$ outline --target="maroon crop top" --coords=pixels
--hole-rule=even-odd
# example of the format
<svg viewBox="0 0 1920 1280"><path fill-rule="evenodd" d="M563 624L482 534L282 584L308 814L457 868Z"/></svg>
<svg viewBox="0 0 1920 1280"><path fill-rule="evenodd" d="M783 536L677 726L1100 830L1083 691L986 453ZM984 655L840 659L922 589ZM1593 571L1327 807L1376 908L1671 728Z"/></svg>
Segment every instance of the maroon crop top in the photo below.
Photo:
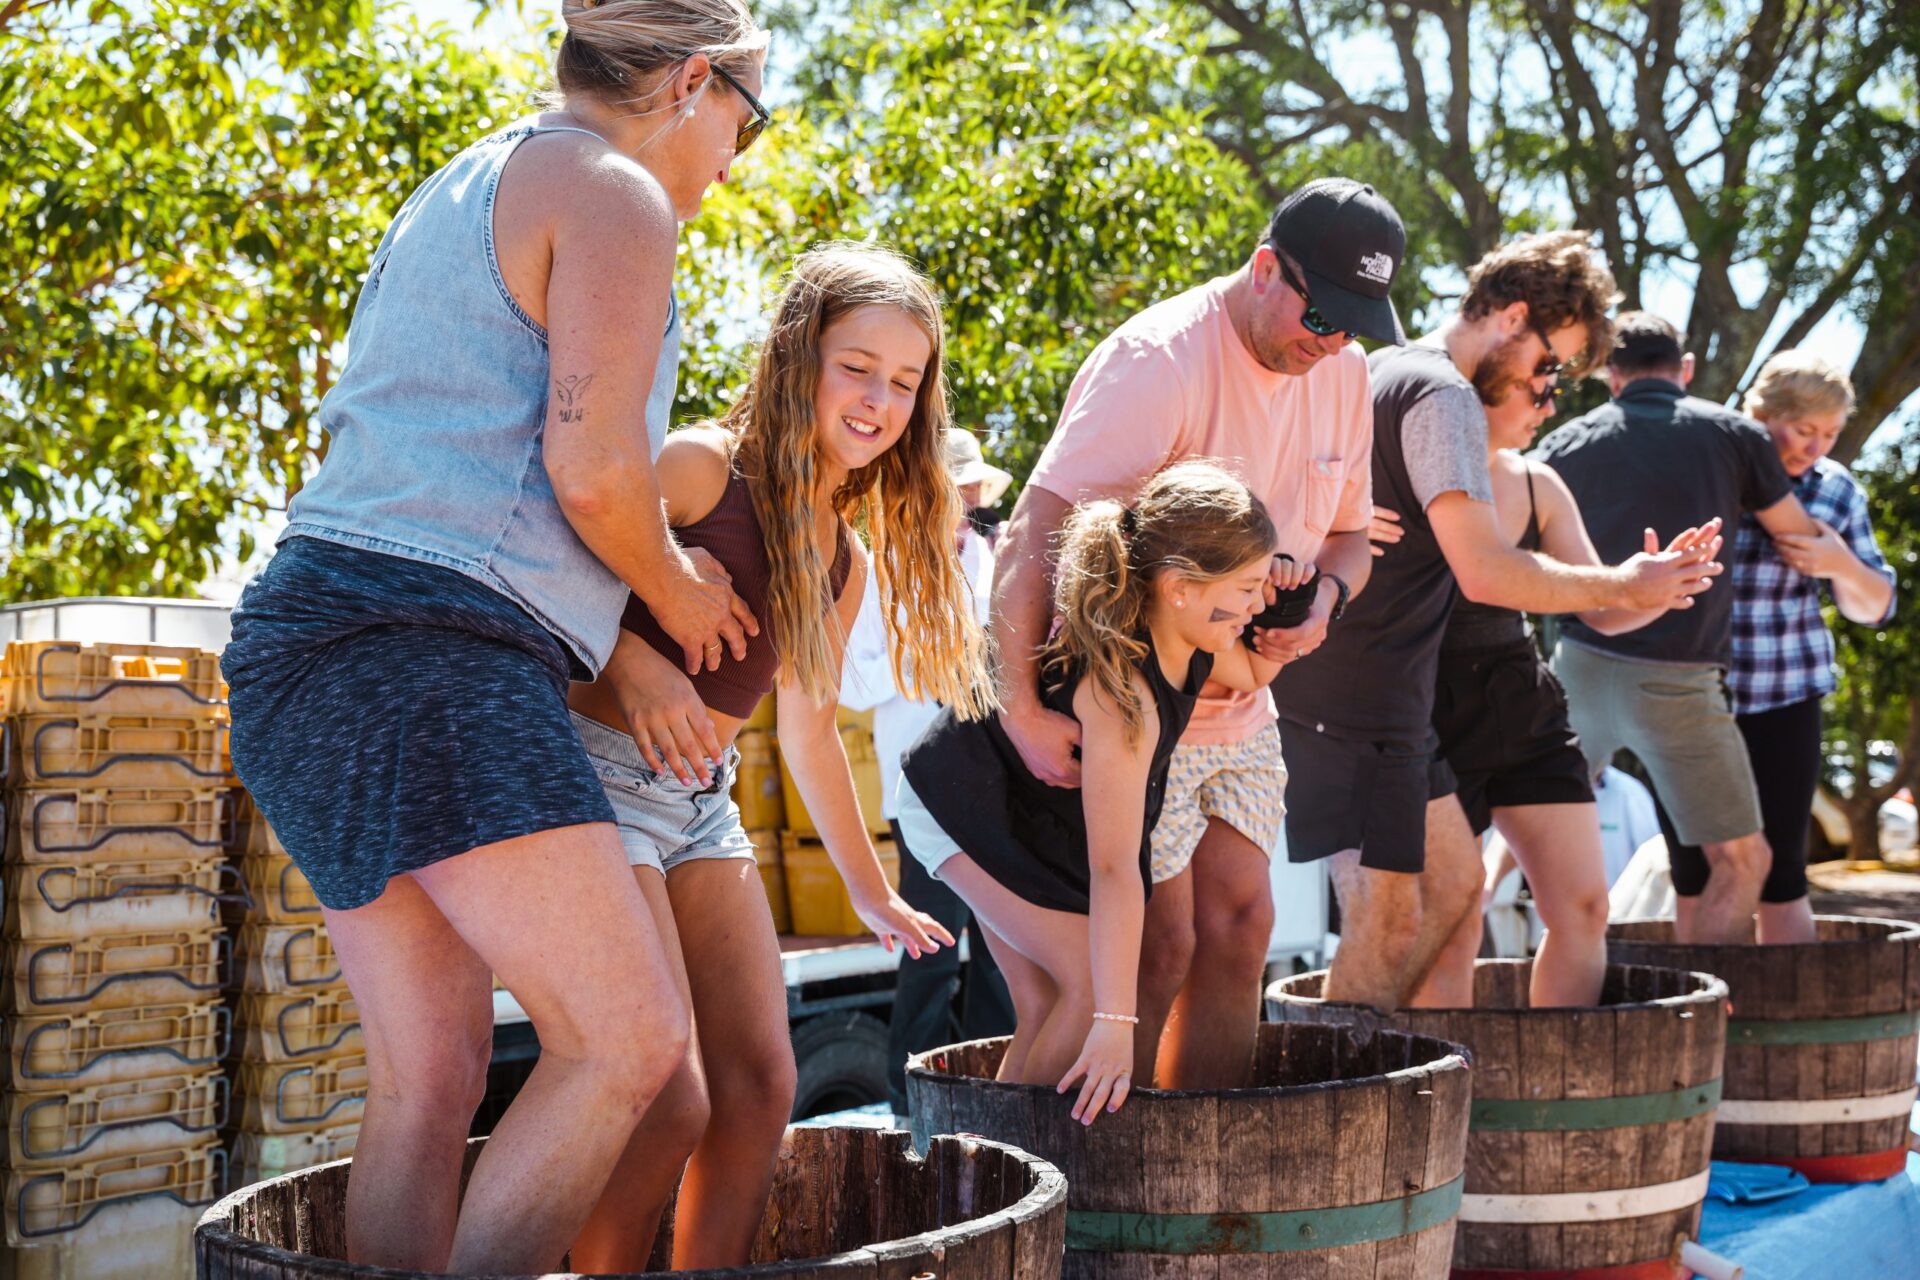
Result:
<svg viewBox="0 0 1920 1280"><path fill-rule="evenodd" d="M767 607L770 573L762 534L745 479L735 471L717 505L704 518L673 530L681 546L705 548L731 573L733 589L762 624L759 636L748 636L746 657L737 661L728 653L716 671L703 670L690 678L703 704L726 715L746 719L777 682L779 663ZM682 647L667 635L641 600L630 595L621 624L679 666L684 660ZM835 558L830 570L828 611L838 599L850 574L852 553L849 531L841 521Z"/></svg>

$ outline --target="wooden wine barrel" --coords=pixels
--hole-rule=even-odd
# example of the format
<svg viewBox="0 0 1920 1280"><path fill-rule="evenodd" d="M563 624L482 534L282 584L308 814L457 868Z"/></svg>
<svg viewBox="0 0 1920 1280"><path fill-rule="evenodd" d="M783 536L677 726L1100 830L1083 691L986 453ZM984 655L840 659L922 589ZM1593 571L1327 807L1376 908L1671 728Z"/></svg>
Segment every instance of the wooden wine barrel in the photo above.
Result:
<svg viewBox="0 0 1920 1280"><path fill-rule="evenodd" d="M1325 972L1285 979L1268 987L1268 1015L1278 1020L1384 1025L1459 1042L1472 1054L1474 1087L1464 1195L1453 1255L1454 1280L1493 1280L1576 1275L1586 1280L1674 1280L1685 1275L1673 1262L1678 1236L1694 1237L1708 1178L1714 1108L1719 1099L1727 987L1707 974L1611 964L1598 1008L1529 1008L1530 961L1486 960L1475 966L1475 1008L1407 1010L1384 1019L1373 1009L1321 1001Z"/></svg>
<svg viewBox="0 0 1920 1280"><path fill-rule="evenodd" d="M752 1253L755 1280L906 1280L931 1273L945 1280L1058 1280L1065 1225L1065 1184L1061 1173L1045 1161L995 1142L966 1138L940 1139L922 1160L899 1130L793 1127L786 1132L772 1196ZM410 1274L344 1262L344 1202L352 1161L342 1160L245 1188L209 1208L195 1232L198 1280L335 1280L377 1276L394 1280ZM746 1274L732 1269L678 1273L716 1279ZM485 1139L469 1144L468 1168Z"/></svg>
<svg viewBox="0 0 1920 1280"><path fill-rule="evenodd" d="M1713 1152L1718 1159L1787 1164L1817 1182L1861 1182L1895 1176L1905 1169L1910 1118L1915 1100L1916 1040L1920 1032L1920 924L1841 916L1816 916L1817 942L1792 946L1676 944L1669 921L1629 921L1609 928L1609 955L1626 962L1681 966L1713 973L1728 984L1731 1000L1723 1095Z"/></svg>
<svg viewBox="0 0 1920 1280"><path fill-rule="evenodd" d="M1008 1041L984 1040L933 1050L908 1061L907 1088L916 1146L949 1132L979 1133L1046 1156L1068 1177L1066 1280L1176 1280L1239 1276L1338 1276L1352 1280L1435 1280L1446 1275L1462 1179L1469 1087L1467 1062L1457 1046L1425 1037L1308 1026L1262 1026L1257 1042L1254 1088L1219 1091L1137 1091L1118 1109L1083 1127L1069 1116L1073 1099L1048 1086L1002 1083L991 1079Z"/></svg>

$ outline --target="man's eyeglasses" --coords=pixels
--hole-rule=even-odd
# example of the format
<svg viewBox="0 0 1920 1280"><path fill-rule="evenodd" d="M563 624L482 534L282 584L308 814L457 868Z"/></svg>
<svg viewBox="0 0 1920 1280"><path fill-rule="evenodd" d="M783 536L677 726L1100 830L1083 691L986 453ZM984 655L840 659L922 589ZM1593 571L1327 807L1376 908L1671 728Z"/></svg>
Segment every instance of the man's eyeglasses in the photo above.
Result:
<svg viewBox="0 0 1920 1280"><path fill-rule="evenodd" d="M1299 321L1310 334L1323 337L1339 334L1347 341L1354 341L1355 335L1329 320L1315 308L1305 285L1294 273L1285 257L1276 246L1271 246L1282 277L1288 286L1300 296L1304 305Z"/></svg>
<svg viewBox="0 0 1920 1280"><path fill-rule="evenodd" d="M762 133L770 121L770 113L758 99L744 87L736 77L714 62L711 66L712 71L738 94L750 108L754 118L738 128L734 145L736 155L744 153Z"/></svg>

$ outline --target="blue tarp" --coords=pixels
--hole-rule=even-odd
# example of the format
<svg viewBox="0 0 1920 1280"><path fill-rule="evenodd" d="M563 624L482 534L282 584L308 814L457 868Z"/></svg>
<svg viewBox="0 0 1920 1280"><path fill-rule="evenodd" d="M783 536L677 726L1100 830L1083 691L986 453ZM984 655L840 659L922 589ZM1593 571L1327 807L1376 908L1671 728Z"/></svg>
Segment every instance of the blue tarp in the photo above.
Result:
<svg viewBox="0 0 1920 1280"><path fill-rule="evenodd" d="M1908 1155L1906 1174L1877 1183L1846 1186L1819 1185L1769 1203L1732 1205L1710 1195L1702 1212L1701 1245L1746 1267L1746 1280L1913 1280L1920 1277L1920 1156Z"/></svg>

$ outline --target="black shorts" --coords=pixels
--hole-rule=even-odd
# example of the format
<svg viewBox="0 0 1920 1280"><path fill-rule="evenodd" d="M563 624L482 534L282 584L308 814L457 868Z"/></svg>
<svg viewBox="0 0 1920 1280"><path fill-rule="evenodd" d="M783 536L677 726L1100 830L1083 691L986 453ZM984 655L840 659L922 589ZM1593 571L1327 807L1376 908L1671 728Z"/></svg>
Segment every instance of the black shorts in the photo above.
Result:
<svg viewBox="0 0 1920 1280"><path fill-rule="evenodd" d="M1363 868L1412 874L1424 870L1425 810L1428 803L1455 791L1453 772L1436 756L1433 738L1420 742L1377 742L1336 737L1313 725L1282 719L1278 727L1288 772L1286 830L1289 860L1301 864L1357 848Z"/></svg>
<svg viewBox="0 0 1920 1280"><path fill-rule="evenodd" d="M1806 867L1813 798L1821 772L1822 732L1821 698L1817 696L1801 702L1735 717L1753 768L1772 863L1759 898L1764 903L1788 903L1809 894ZM1699 897L1710 878L1710 867L1700 847L1681 844L1666 811L1656 798L1659 821L1670 851L1671 875L1677 896Z"/></svg>
<svg viewBox="0 0 1920 1280"><path fill-rule="evenodd" d="M1460 801L1476 836L1490 827L1494 807L1593 802L1593 794L1587 762L1569 722L1564 691L1530 641L1522 641L1494 650L1441 655L1433 717L1440 753L1456 775Z"/></svg>

